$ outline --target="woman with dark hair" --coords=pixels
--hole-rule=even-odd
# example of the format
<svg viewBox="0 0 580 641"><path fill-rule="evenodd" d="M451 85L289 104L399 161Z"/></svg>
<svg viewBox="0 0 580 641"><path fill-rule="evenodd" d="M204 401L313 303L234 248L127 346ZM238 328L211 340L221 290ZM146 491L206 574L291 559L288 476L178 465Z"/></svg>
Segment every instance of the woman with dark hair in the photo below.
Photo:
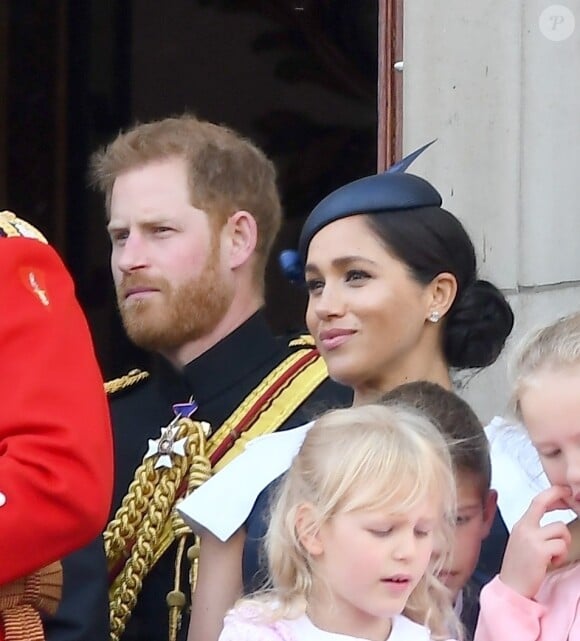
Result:
<svg viewBox="0 0 580 641"><path fill-rule="evenodd" d="M492 283L477 279L475 252L472 243L460 222L452 214L439 207L429 207L348 215L333 221L301 239L301 252L305 257L305 276L309 297L306 321L333 378L353 388L356 403L372 398L396 385L412 380L430 380L448 388L452 386L449 370L488 366L496 360L513 325L513 314L502 293Z"/></svg>
<svg viewBox="0 0 580 641"><path fill-rule="evenodd" d="M478 279L474 246L459 220L441 207L441 195L424 179L404 172L408 159L385 173L366 177L345 185L327 196L311 213L303 228L297 252L285 252L281 258L284 270L291 279L305 282L309 296L306 321L333 379L353 389L355 405L372 402L395 387L406 382L424 380L452 389L450 369L483 367L495 362L513 326L513 312L501 292L491 283ZM260 570L260 546L267 527L269 484L286 470L306 431L297 427L293 444L289 432L264 437L248 451L185 500L182 508L187 519L204 530L202 540L208 551L200 556L198 592L194 599L189 641L200 639L198 623L203 614L218 615L212 595L230 585L240 585L241 564L245 592L262 585L266 574ZM269 465L256 465L256 447L263 448L262 460ZM219 557L221 574L217 574L210 557ZM263 487L249 515L239 503L250 506ZM283 452L281 462L271 463ZM219 497L219 516L214 508ZM243 565L239 560L243 547Z"/></svg>

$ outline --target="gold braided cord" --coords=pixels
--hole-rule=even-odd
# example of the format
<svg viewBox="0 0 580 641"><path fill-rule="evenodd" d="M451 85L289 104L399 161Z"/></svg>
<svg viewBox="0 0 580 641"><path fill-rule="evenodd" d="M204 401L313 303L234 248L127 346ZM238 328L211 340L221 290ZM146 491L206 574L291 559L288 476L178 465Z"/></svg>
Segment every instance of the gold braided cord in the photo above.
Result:
<svg viewBox="0 0 580 641"><path fill-rule="evenodd" d="M318 357L314 360L291 381L260 415L251 428L240 436L229 451L213 466L213 473L218 471L244 450L247 442L259 436L276 431L283 422L292 415L304 401L328 376L327 368L322 358ZM163 529L154 558L153 565L161 558L174 541L174 534L169 522ZM227 434L231 433L233 422L230 417L214 435L208 439L208 451L216 449L212 447L214 437L221 435L223 429L227 429ZM249 395L255 400L261 395L260 387ZM242 419L237 409L234 415L238 416L238 421ZM243 401L245 405L249 397ZM222 435L220 442L224 439Z"/></svg>
<svg viewBox="0 0 580 641"><path fill-rule="evenodd" d="M263 411L253 426L239 437L232 447L213 467L213 473L217 472L244 450L246 443L258 436L274 432L282 424L327 377L328 373L324 361L319 357L310 363L307 369L302 371L274 400L267 409ZM174 541L174 534L169 523L162 530L152 566L164 555ZM193 565L192 570L191 590L195 590L197 565ZM190 548L190 556L195 556L194 551Z"/></svg>
<svg viewBox="0 0 580 641"><path fill-rule="evenodd" d="M159 471L154 469L154 460L146 459L136 470L134 478L123 500L114 517L109 523L104 533L104 544L106 556L110 560L125 550L127 541L133 540L136 535L136 528L139 524L146 510L159 482Z"/></svg>
<svg viewBox="0 0 580 641"><path fill-rule="evenodd" d="M134 478L120 506L105 532L105 547L110 569L115 567L126 558L123 569L115 579L110 590L111 620L111 640L117 641L122 634L137 600L144 578L177 537L181 540L185 535L181 524L171 516L176 499L176 492L188 474L188 493L198 487L211 475L209 457L235 429L260 398L310 350L309 346L292 354L269 374L244 400L218 430L208 439L207 444L196 436L200 423L181 418L176 439L187 432L186 457L174 457L174 467L155 470L155 458L148 458L137 468ZM214 471L220 469L244 449L246 442L257 436L275 431L293 413L328 375L322 358L318 357L305 364L265 406L250 428L214 466ZM179 627L182 599L177 589L171 592L170 626L175 632ZM189 548L187 555L191 562L191 585L195 587L199 541ZM183 544L177 548L180 557L183 553Z"/></svg>
<svg viewBox="0 0 580 641"><path fill-rule="evenodd" d="M171 501L175 496L180 481L174 476L180 476L178 467L173 467L165 474L161 478L139 529L139 535L131 548L130 555L117 579L115 588L110 596L110 617L111 639L118 640L122 634L142 588L142 582L152 566L152 561L158 533L168 517L171 507ZM166 478L169 474L175 477L170 479Z"/></svg>
<svg viewBox="0 0 580 641"><path fill-rule="evenodd" d="M213 467L212 473L217 472L244 450L247 443L254 438L276 431L285 420L291 416L304 401L328 376L327 368L322 358L318 356L296 375L270 404L266 410L264 408L250 429L238 436L232 447ZM208 440L208 453L216 450L214 439L219 438L219 443L223 442L224 438L229 435L245 415L240 412L241 404L236 410ZM242 403L246 411L253 406L258 398L277 380L280 373L278 368L266 379L270 385L260 384ZM167 524L160 538L153 565L161 558L174 541L174 536L171 526ZM298 359L292 358L291 365ZM304 356L304 351L300 351L300 356ZM233 422L234 416L238 422Z"/></svg>
<svg viewBox="0 0 580 641"><path fill-rule="evenodd" d="M136 369L130 371L128 374L104 383L104 387L106 394L111 395L134 385L148 378L150 373Z"/></svg>
<svg viewBox="0 0 580 641"><path fill-rule="evenodd" d="M174 536L178 543L175 565L174 590L167 595L167 602L169 609L169 641L176 641L181 624L183 609L186 603L186 598L180 586L181 576L181 564L187 538L192 533L177 511L176 506L184 499L179 499L172 510L171 519L171 524ZM189 419L185 419L191 423L191 431L195 430L190 438L192 456L188 476L188 484L186 492L186 496L203 484L211 475L211 464L206 455L206 436L201 423L195 423ZM190 552L199 549L199 537L193 535L193 545L188 554L191 565L191 576L196 577L197 573L198 555ZM207 433L209 433L209 425L207 425Z"/></svg>
<svg viewBox="0 0 580 641"><path fill-rule="evenodd" d="M245 444L251 439L277 430L281 425L328 375L326 367L321 357L317 357L304 369L298 373L270 404L267 410L263 411L250 429L239 437L240 444L235 443L233 447L214 465L213 473L225 465L224 460L228 462L234 458L245 448ZM267 377L243 401L234 412L208 440L207 445L208 459L211 454L224 439L231 434L250 408L254 406L258 398L264 394L277 380L305 354L305 350L301 350L288 358ZM154 558L153 565L161 558L174 541L174 533L169 522L163 529Z"/></svg>
<svg viewBox="0 0 580 641"><path fill-rule="evenodd" d="M178 633L180 629L182 620L182 612L187 602L186 597L181 589L180 582L180 577L181 567L186 541L186 535L184 534L177 538L177 548L175 564L175 568L174 589L166 595L166 601L169 611L169 641L176 641Z"/></svg>
<svg viewBox="0 0 580 641"><path fill-rule="evenodd" d="M137 471L135 479L114 518L105 531L105 549L109 561L120 550L126 549L131 540L135 540L129 555L110 592L110 616L111 640L117 641L122 634L142 588L142 582L152 567L154 555L160 534L172 510L178 489L189 468L191 451L189 437L185 446L186 456L173 456L173 467L154 469L155 458L147 458ZM188 419L180 419L174 438L178 439L188 436L193 422Z"/></svg>

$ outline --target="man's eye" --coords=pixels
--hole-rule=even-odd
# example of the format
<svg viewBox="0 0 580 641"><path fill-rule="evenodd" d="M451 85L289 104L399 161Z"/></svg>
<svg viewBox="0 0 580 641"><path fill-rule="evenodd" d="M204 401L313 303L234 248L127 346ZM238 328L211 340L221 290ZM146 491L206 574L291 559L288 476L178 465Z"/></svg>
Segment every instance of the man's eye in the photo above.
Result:
<svg viewBox="0 0 580 641"><path fill-rule="evenodd" d="M129 235L128 231L124 230L120 231L115 231L110 233L110 237L112 242L114 243L118 243L123 241L127 239Z"/></svg>
<svg viewBox="0 0 580 641"><path fill-rule="evenodd" d="M472 520L472 516L462 515L458 515L456 518L456 526L460 526L464 525L468 523Z"/></svg>

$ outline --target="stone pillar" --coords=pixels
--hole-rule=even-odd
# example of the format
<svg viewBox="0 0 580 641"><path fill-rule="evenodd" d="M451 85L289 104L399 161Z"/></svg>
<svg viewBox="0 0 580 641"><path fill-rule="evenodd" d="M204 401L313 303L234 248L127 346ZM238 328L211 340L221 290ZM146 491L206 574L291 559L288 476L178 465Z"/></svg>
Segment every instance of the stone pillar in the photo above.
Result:
<svg viewBox="0 0 580 641"><path fill-rule="evenodd" d="M580 3L566 0L567 7L540 0L521 2L486 0L470 3L460 0L433 3L429 0L406 0L404 10L404 50L403 139L405 153L436 137L438 141L413 165L413 171L431 180L443 196L444 206L460 218L475 242L481 274L503 288L514 308L517 323L507 350L528 329L580 308L580 86ZM492 367L474 377L466 386L465 394L483 420L503 411L508 394L504 356Z"/></svg>

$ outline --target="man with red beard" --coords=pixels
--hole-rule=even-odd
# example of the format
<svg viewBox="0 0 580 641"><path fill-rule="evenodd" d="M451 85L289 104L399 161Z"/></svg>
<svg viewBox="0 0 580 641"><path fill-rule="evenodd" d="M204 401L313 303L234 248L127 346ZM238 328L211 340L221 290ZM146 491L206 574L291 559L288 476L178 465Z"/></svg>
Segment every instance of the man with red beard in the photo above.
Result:
<svg viewBox="0 0 580 641"><path fill-rule="evenodd" d="M175 516L174 505L182 496L234 458L248 440L267 432L295 427L312 418L313 410L350 402L350 392L328 381L326 369L308 337L276 338L269 329L263 313L265 267L282 218L274 166L259 149L230 129L185 116L139 125L121 135L92 158L92 179L105 195L111 250L111 265L121 317L128 336L137 345L157 354L153 372L128 375L109 384L116 450L115 511L104 535L110 574L111 639L147 641L185 638L188 629L190 559L195 576L199 559L198 585L202 593L207 572L219 574L223 550L204 537L201 550L191 534L184 549L185 527ZM239 577L227 577L225 584L237 586L234 595L227 588L211 599L231 601L242 591L241 567ZM208 608L205 594L197 610Z"/></svg>

